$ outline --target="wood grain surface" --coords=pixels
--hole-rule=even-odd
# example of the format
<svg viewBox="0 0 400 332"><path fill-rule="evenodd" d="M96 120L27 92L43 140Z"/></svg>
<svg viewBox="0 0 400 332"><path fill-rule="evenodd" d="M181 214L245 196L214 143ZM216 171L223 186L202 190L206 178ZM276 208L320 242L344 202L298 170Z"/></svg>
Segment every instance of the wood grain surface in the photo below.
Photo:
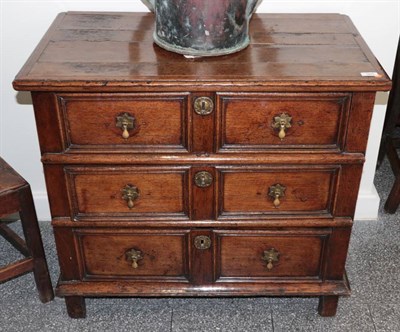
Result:
<svg viewBox="0 0 400 332"><path fill-rule="evenodd" d="M209 89L216 85L225 88L239 90L244 86L249 90L267 87L272 90L294 90L304 87L319 89L329 88L343 91L348 90L387 90L391 85L386 75L349 19L345 15L329 14L255 14L251 22L250 31L251 45L241 52L226 56L210 58L186 59L180 55L169 52L154 45L152 39L154 18L152 14L134 13L124 13L94 14L82 12L68 12L60 15L26 65L14 81L14 87L19 90L70 90L81 91L82 88L103 91L146 89L157 87L177 89L183 86L194 86L200 76L202 81L202 89ZM362 77L361 72L377 72L376 77Z"/></svg>

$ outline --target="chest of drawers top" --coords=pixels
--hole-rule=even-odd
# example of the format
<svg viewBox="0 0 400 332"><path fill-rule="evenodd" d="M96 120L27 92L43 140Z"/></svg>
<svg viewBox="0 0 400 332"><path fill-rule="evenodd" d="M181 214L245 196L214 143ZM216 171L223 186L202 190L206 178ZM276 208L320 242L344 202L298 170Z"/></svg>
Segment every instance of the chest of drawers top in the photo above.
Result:
<svg viewBox="0 0 400 332"><path fill-rule="evenodd" d="M69 12L59 15L13 83L15 89L33 91L95 91L99 92L152 91L236 91L365 91L387 90L390 86L390 81L347 16L335 14L258 14L253 17L250 29L252 43L248 48L238 53L222 57L187 59L180 55L166 51L154 45L152 39L154 15L142 13L105 13Z"/></svg>

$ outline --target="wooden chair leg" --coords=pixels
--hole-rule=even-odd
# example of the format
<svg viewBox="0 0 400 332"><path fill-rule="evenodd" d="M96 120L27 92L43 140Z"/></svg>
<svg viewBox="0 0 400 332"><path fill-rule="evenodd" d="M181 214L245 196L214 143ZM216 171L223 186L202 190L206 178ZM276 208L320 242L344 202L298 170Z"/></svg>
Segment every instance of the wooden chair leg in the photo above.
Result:
<svg viewBox="0 0 400 332"><path fill-rule="evenodd" d="M19 193L19 197L21 204L20 216L25 237L26 244L30 251L34 262L33 272L40 299L43 303L50 301L54 298L54 294L49 273L44 251L35 209L29 184L26 188L21 189Z"/></svg>
<svg viewBox="0 0 400 332"><path fill-rule="evenodd" d="M376 169L380 169L379 168L381 165L386 154L386 137L384 134L381 139L381 141L379 149L378 156L377 160Z"/></svg>
<svg viewBox="0 0 400 332"><path fill-rule="evenodd" d="M400 87L400 38L399 40L397 50L392 77L393 83L389 96L384 124L382 136L381 143L378 155L377 168L380 166L384 158L388 144L388 140L393 136L395 129L398 125L400 118L400 95L399 91Z"/></svg>
<svg viewBox="0 0 400 332"><path fill-rule="evenodd" d="M400 160L397 151L395 147L397 142L391 137L387 137L386 148L387 157L393 172L395 176L395 180L387 199L386 204L385 202L384 208L385 212L392 214L396 212L400 202Z"/></svg>
<svg viewBox="0 0 400 332"><path fill-rule="evenodd" d="M388 213L394 214L396 211L399 205L400 201L400 176L399 174L396 178L387 200L384 206L384 210Z"/></svg>

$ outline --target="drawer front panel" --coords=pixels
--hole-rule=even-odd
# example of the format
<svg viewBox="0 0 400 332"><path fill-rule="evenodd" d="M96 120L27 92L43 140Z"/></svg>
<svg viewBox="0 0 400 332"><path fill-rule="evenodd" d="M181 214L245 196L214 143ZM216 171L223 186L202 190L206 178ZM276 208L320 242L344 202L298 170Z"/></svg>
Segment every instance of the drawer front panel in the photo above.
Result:
<svg viewBox="0 0 400 332"><path fill-rule="evenodd" d="M153 151L160 150L179 150L177 151L188 150L187 115L187 94L162 94L152 95L148 94L124 95L113 94L109 95L99 94L73 94L58 96L60 107L64 116L66 143L67 147L82 149L106 149L111 147L125 149L138 149L143 152L147 148Z"/></svg>
<svg viewBox="0 0 400 332"><path fill-rule="evenodd" d="M299 231L290 233L289 231L274 232L252 231L221 231L216 234L218 241L217 266L217 280L248 279L264 279L280 277L289 278L321 278L322 268L325 246L329 233L325 231L311 232Z"/></svg>
<svg viewBox="0 0 400 332"><path fill-rule="evenodd" d="M245 150L286 149L292 148L297 149L341 149L350 105L350 94L304 94L231 94L225 95L220 93L219 98L221 124L218 147L221 151L238 150Z"/></svg>
<svg viewBox="0 0 400 332"><path fill-rule="evenodd" d="M261 215L289 213L304 214L331 214L334 204L334 193L336 192L338 167L331 168L313 167L306 168L284 167L278 169L270 168L239 168L220 169L220 190L221 196L219 204L220 217L232 217L245 214L261 217Z"/></svg>
<svg viewBox="0 0 400 332"><path fill-rule="evenodd" d="M187 183L188 173L188 168L144 167L67 167L66 171L68 178L68 184L71 200L71 206L74 216L89 216L114 215L145 218L150 217L165 217L169 216L181 218L188 218L188 187Z"/></svg>
<svg viewBox="0 0 400 332"><path fill-rule="evenodd" d="M82 259L85 278L139 278L178 279L182 280L187 278L187 256L186 258L188 232L184 231L151 231L95 230L78 230L77 233Z"/></svg>

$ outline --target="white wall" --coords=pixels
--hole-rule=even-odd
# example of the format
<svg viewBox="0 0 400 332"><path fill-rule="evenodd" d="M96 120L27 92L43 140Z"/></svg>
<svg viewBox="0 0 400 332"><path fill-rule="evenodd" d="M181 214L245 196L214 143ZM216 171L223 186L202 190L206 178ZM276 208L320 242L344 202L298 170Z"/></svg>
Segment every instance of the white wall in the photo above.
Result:
<svg viewBox="0 0 400 332"><path fill-rule="evenodd" d="M146 7L139 0L121 1L78 0L60 1L55 0L37 1L0 0L1 24L0 72L1 77L0 90L0 155L4 158L23 175L32 186L37 210L40 219L49 221L50 215L48 209L46 192L32 107L28 94L15 92L12 88L11 82L57 14L64 11L147 11ZM288 1L276 0L265 0L259 7L258 12L313 13L340 13L349 15L372 50L387 72L391 75L400 28L400 0L359 0L355 1L343 0L315 0L311 1L297 0ZM373 183L377 150L379 143L386 102L386 95L382 93L377 102L367 155L367 160L360 192L356 218L374 219L377 215L377 205L379 201Z"/></svg>

